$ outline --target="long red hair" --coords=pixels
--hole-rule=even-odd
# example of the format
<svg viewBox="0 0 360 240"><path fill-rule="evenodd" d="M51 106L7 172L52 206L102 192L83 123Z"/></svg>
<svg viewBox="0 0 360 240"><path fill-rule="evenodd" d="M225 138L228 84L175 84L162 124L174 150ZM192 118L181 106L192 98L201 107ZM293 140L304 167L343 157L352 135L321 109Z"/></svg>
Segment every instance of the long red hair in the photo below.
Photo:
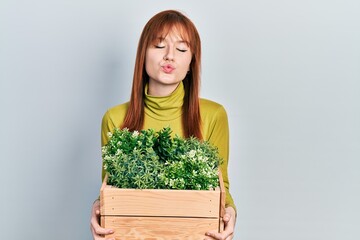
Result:
<svg viewBox="0 0 360 240"><path fill-rule="evenodd" d="M134 71L132 88L130 101L128 110L121 128L127 128L130 130L142 130L144 119L144 108L145 86L149 82L149 77L145 69L145 60L147 48L160 36L165 36L174 28L180 32L182 38L189 43L192 54L192 59L190 65L190 70L183 81L185 92L184 100L182 108L183 113L182 118L183 133L184 137L188 137L193 136L202 139L201 126L201 120L199 102L200 76L201 66L201 41L197 29L190 19L178 11L172 10L167 10L157 14L150 19L145 26L141 35L138 45Z"/></svg>

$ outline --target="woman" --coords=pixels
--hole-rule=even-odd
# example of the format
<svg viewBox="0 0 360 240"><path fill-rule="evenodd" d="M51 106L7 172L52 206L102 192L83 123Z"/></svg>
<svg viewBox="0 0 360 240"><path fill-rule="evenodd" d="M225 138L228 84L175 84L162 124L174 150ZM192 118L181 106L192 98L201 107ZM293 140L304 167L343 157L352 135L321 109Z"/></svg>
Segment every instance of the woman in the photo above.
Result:
<svg viewBox="0 0 360 240"><path fill-rule="evenodd" d="M197 31L193 23L185 16L178 11L168 10L156 14L145 26L139 41L136 59L131 97L130 102L113 107L105 113L102 123L102 145L106 144L108 140L107 134L117 127L138 130L151 128L158 130L169 125L175 134L185 137L195 136L200 139L207 140L219 148L219 153L224 161L221 168L226 190L226 213L224 217L225 229L221 234L211 230L204 235L205 239L232 239L236 216L235 206L229 191L229 185L227 168L228 160L229 134L227 116L223 107L215 102L199 98L201 53L201 42ZM99 227L99 212L100 206L98 199L93 204L91 220L91 228L94 239L105 239L107 234L111 234L113 230Z"/></svg>

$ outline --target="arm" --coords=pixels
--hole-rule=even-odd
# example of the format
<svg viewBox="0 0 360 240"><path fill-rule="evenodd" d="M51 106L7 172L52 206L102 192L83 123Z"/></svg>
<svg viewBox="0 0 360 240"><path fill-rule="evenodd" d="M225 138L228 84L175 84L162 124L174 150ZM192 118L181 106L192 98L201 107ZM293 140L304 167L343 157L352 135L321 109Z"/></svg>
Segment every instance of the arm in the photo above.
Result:
<svg viewBox="0 0 360 240"><path fill-rule="evenodd" d="M233 207L227 207L226 210L226 212L223 218L224 224L225 224L225 228L223 232L219 233L216 232L218 231L212 231L206 232L206 236L204 240L215 240L213 239L222 240L229 240L233 239L234 235L234 231L236 220L236 213Z"/></svg>
<svg viewBox="0 0 360 240"><path fill-rule="evenodd" d="M106 229L101 227L99 223L100 223L100 201L98 200L96 200L93 204L91 213L90 228L94 240L103 240L105 239L105 235L112 234L114 231L111 229ZM109 240L116 240L114 239L106 239Z"/></svg>
<svg viewBox="0 0 360 240"><path fill-rule="evenodd" d="M110 116L110 112L108 110L104 115L102 120L101 131L101 146L104 146L109 140L108 132L113 132L114 128L116 127L112 120ZM103 165L102 166L102 180L104 179L105 175L105 171Z"/></svg>
<svg viewBox="0 0 360 240"><path fill-rule="evenodd" d="M226 199L225 201L226 207L232 207L236 211L236 207L234 203L233 199L229 191L230 186L228 174L229 149L229 131L228 120L227 115L225 109L221 106L219 106L216 111L212 113L212 118L208 132L209 132L207 140L215 146L218 147L220 157L223 159L223 163L219 166L222 173L226 194Z"/></svg>
<svg viewBox="0 0 360 240"><path fill-rule="evenodd" d="M206 239L224 239L228 240L233 239L234 230L236 221L236 208L232 197L229 191L230 185L228 175L229 146L229 133L228 120L226 112L224 108L221 105L213 114L213 118L210 125L208 141L210 141L213 145L217 146L219 150L219 154L223 160L223 162L220 168L223 177L226 194L226 198L225 203L226 211L223 217L225 228L223 232L219 233L215 231L210 231L206 233Z"/></svg>
<svg viewBox="0 0 360 240"><path fill-rule="evenodd" d="M106 229L101 227L100 224L100 202L98 198L93 204L91 213L90 228L94 240L101 240L105 239L105 236L113 233L113 229ZM101 133L101 144L102 146L106 144L108 140L108 136L107 133L113 130L115 126L111 120L109 116L109 115L108 111L104 116L102 120ZM105 174L102 166L102 178L103 180Z"/></svg>

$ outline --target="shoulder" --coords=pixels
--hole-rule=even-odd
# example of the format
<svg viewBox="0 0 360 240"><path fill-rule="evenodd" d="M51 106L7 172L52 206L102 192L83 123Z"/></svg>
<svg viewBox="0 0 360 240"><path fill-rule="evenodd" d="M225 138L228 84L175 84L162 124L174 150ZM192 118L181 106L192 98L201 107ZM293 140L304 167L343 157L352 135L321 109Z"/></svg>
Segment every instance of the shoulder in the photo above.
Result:
<svg viewBox="0 0 360 240"><path fill-rule="evenodd" d="M221 115L225 114L226 116L226 111L224 107L221 104L208 99L200 98L200 111L203 116L206 115L215 115L219 114Z"/></svg>
<svg viewBox="0 0 360 240"><path fill-rule="evenodd" d="M119 104L108 109L106 113L111 114L127 113L125 112L127 111L129 104L129 102L124 103L120 104Z"/></svg>
<svg viewBox="0 0 360 240"><path fill-rule="evenodd" d="M110 122L115 126L120 126L122 123L125 117L127 110L128 110L129 102L126 102L112 107L108 109L105 113L103 117L103 122Z"/></svg>
<svg viewBox="0 0 360 240"><path fill-rule="evenodd" d="M220 139L224 139L220 141L226 142L228 137L228 121L227 114L224 107L220 104L216 102L206 99L200 99L200 110L202 125L202 131L204 139L208 140L214 144L218 147L224 143L219 143Z"/></svg>
<svg viewBox="0 0 360 240"><path fill-rule="evenodd" d="M206 129L212 129L217 126L225 126L228 124L228 120L226 111L222 104L206 99L200 99L200 113L203 126L205 128L204 131L206 131Z"/></svg>

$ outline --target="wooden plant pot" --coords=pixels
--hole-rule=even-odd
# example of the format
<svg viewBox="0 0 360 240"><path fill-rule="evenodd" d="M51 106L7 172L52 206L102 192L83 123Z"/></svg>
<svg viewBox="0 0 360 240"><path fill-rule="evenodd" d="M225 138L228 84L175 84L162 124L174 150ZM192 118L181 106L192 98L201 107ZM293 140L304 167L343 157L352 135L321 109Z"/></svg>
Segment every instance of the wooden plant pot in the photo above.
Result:
<svg viewBox="0 0 360 240"><path fill-rule="evenodd" d="M222 217L225 211L225 191L220 170L219 172L220 186L214 190L176 190L146 189L122 189L107 185L107 177L105 177L100 191L100 198L101 226L107 228L113 229L115 233L106 237L113 237L117 240L125 240L145 239L150 240L181 239L194 240L203 239L206 231L215 230L219 232L223 230Z"/></svg>

